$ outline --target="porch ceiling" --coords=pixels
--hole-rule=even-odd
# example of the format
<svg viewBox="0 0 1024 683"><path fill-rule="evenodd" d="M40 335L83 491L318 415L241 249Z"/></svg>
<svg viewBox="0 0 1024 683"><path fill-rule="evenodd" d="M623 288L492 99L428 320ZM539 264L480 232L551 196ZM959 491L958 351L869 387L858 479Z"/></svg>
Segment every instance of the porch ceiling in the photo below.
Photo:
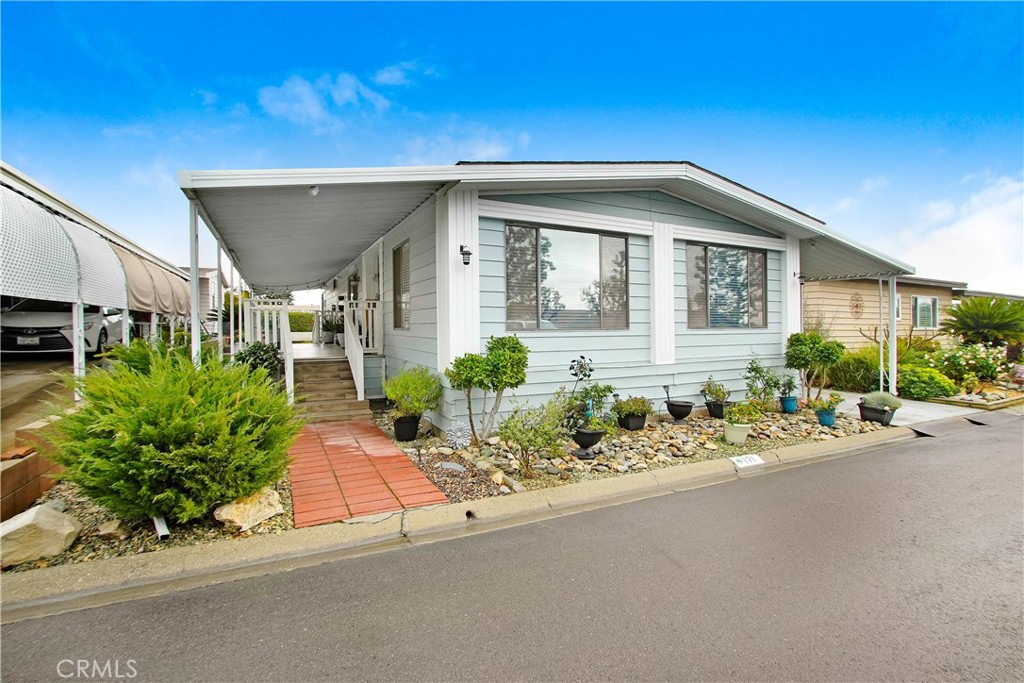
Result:
<svg viewBox="0 0 1024 683"><path fill-rule="evenodd" d="M440 181L391 184L352 184L340 185L318 184L315 196L310 194L310 185L242 187L192 189L190 196L198 200L200 213L207 225L219 238L246 282L259 292L287 291L319 287L333 276L444 185Z"/></svg>

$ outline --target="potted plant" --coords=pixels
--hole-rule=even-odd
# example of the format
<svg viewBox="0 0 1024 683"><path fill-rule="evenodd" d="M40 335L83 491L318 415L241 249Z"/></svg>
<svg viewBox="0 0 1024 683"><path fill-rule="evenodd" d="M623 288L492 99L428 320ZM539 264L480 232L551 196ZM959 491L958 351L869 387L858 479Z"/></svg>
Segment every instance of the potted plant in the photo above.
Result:
<svg viewBox="0 0 1024 683"><path fill-rule="evenodd" d="M842 395L836 392L831 392L827 398L816 398L808 401L808 405L817 415L820 426L830 427L834 425L836 420L835 409L842 403L843 399Z"/></svg>
<svg viewBox="0 0 1024 683"><path fill-rule="evenodd" d="M755 405L749 403L731 404L724 412L724 436L727 443L735 445L740 445L744 443L751 430L753 424L761 417L762 413Z"/></svg>
<svg viewBox="0 0 1024 683"><path fill-rule="evenodd" d="M707 410L710 417L721 419L724 417L724 411L727 406L732 404L728 400L731 393L724 385L715 381L712 374L702 386L700 392L704 397Z"/></svg>
<svg viewBox="0 0 1024 683"><path fill-rule="evenodd" d="M608 431L608 424L601 418L595 415L591 415L584 418L576 427L572 435L572 439L580 448L573 453L581 460L590 460L596 456L588 450L598 443Z"/></svg>
<svg viewBox="0 0 1024 683"><path fill-rule="evenodd" d="M889 426L896 410L902 406L902 401L896 397L884 391L876 391L868 394L862 398L858 406L862 420L876 422L885 426Z"/></svg>
<svg viewBox="0 0 1024 683"><path fill-rule="evenodd" d="M321 327L323 338L323 342L327 344L333 344L335 341L335 336L344 332L344 319L342 314L334 312L329 313L323 313L321 321Z"/></svg>
<svg viewBox="0 0 1024 683"><path fill-rule="evenodd" d="M650 400L643 397L630 397L624 400L618 400L613 404L612 411L617 418L618 427L633 431L643 429L646 423L646 418L654 412L653 406Z"/></svg>
<svg viewBox="0 0 1024 683"><path fill-rule="evenodd" d="M781 408L783 413L794 414L798 411L798 398L795 393L796 389L796 384L794 378L790 375L786 375L781 378L780 394L779 398Z"/></svg>
<svg viewBox="0 0 1024 683"><path fill-rule="evenodd" d="M663 389L666 394L666 399L665 404L669 413L677 423L689 416L694 404L690 401L672 400L669 391L670 385L663 385Z"/></svg>
<svg viewBox="0 0 1024 683"><path fill-rule="evenodd" d="M418 366L407 368L385 381L383 386L385 394L395 405L394 416L394 426L396 441L410 441L415 439L419 429L420 420L424 412L435 409L439 406L442 393L442 385L439 377L433 374L425 367Z"/></svg>

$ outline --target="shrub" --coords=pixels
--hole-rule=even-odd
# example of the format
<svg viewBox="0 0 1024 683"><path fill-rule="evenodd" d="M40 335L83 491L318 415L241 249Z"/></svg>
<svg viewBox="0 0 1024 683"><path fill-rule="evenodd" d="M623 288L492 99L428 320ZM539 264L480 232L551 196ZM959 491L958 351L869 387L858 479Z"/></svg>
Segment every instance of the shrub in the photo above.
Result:
<svg viewBox="0 0 1024 683"><path fill-rule="evenodd" d="M832 392L825 398L820 398L810 399L807 404L810 409L816 412L825 411L833 411L842 403L843 399L842 395L836 392Z"/></svg>
<svg viewBox="0 0 1024 683"><path fill-rule="evenodd" d="M816 332L793 333L787 340L785 356L787 368L800 371L802 381L806 389L806 397L809 398L812 384L819 382L816 398L820 398L822 389L827 381L829 369L841 361L845 346L840 342L827 340Z"/></svg>
<svg viewBox="0 0 1024 683"><path fill-rule="evenodd" d="M724 385L715 381L713 375L709 375L708 380L704 382L700 392L707 402L719 402L723 403L727 401L731 393Z"/></svg>
<svg viewBox="0 0 1024 683"><path fill-rule="evenodd" d="M981 344L966 344L947 350L940 350L926 356L925 365L958 382L962 382L968 374L974 374L977 378L992 380L1009 371L1009 364L1006 359L1005 349Z"/></svg>
<svg viewBox="0 0 1024 683"><path fill-rule="evenodd" d="M528 408L518 407L499 424L499 435L508 445L520 462L523 477L532 478L537 476L532 465L535 458L542 453L554 453L561 449L569 434L563 425L565 406L564 393L538 407Z"/></svg>
<svg viewBox="0 0 1024 683"><path fill-rule="evenodd" d="M780 388L779 387L780 396L788 397L793 396L796 389L796 384L795 379L788 373L781 377Z"/></svg>
<svg viewBox="0 0 1024 683"><path fill-rule="evenodd" d="M170 355L184 359L190 359L191 353L190 343L173 347L169 347L165 341L158 341L152 344L147 339L137 338L131 341L129 345L114 345L103 355L112 359L143 375L149 375L151 361L155 354ZM203 362L214 361L219 361L221 356L215 341L213 344L203 343L201 350Z"/></svg>
<svg viewBox="0 0 1024 683"><path fill-rule="evenodd" d="M897 384L900 395L910 399L924 399L951 396L958 393L957 386L952 380L933 368L916 366L906 366L898 369Z"/></svg>
<svg viewBox="0 0 1024 683"><path fill-rule="evenodd" d="M612 410L615 415L620 417L629 416L641 416L646 417L653 414L654 410L652 402L648 399L643 397L631 397L617 402L613 405Z"/></svg>
<svg viewBox="0 0 1024 683"><path fill-rule="evenodd" d="M321 328L323 332L331 332L337 334L344 333L344 317L342 313L338 312L325 313L322 315L321 322Z"/></svg>
<svg viewBox="0 0 1024 683"><path fill-rule="evenodd" d="M83 378L65 377L68 386L76 386L85 398L76 411L55 422L51 458L65 467L62 477L78 485L83 493L118 516L129 520L161 515L181 523L202 517L217 505L248 496L282 478L289 461L288 451L300 426L286 397L263 369L251 373L247 367L226 365L212 357L197 368L186 355L151 348L147 363L135 362L136 368L117 361L108 369L93 369ZM139 349L132 349L133 359L141 355Z"/></svg>
<svg viewBox="0 0 1024 683"><path fill-rule="evenodd" d="M775 404L775 397L782 387L782 379L774 369L764 366L757 357L753 357L748 363L744 377L746 379L747 397L751 402L756 403L760 409L767 410Z"/></svg>
<svg viewBox="0 0 1024 683"><path fill-rule="evenodd" d="M1011 343L1024 341L1024 302L1016 301L1011 302L1003 298L991 297L969 297L962 300L958 307L945 309L945 318L939 328L945 333L960 337L965 344L984 344L990 346L1004 346Z"/></svg>
<svg viewBox="0 0 1024 683"><path fill-rule="evenodd" d="M870 391L878 386L879 367L877 346L862 348L845 352L839 362L829 370L829 381L832 387L841 391L864 392Z"/></svg>
<svg viewBox="0 0 1024 683"><path fill-rule="evenodd" d="M396 413L402 416L421 416L426 412L435 409L439 406L443 391L442 385L439 377L431 373L426 367L419 366L405 369L384 381L383 389L387 398L396 404Z"/></svg>
<svg viewBox="0 0 1024 683"><path fill-rule="evenodd" d="M236 364L247 366L251 370L263 369L272 374L278 373L283 365L283 360L280 352L275 344L257 341L251 343L236 353L234 360Z"/></svg>
<svg viewBox="0 0 1024 683"><path fill-rule="evenodd" d="M902 401L898 398L887 392L881 391L875 391L868 394L862 398L862 403L866 406L876 408L882 408L894 411L902 406Z"/></svg>
<svg viewBox="0 0 1024 683"><path fill-rule="evenodd" d="M289 311L289 325L291 332L297 332L304 333L311 332L313 328L315 317L315 313L308 311Z"/></svg>
<svg viewBox="0 0 1024 683"><path fill-rule="evenodd" d="M732 405L725 409L724 414L724 421L731 424L752 424L762 417L762 411L755 405L751 403Z"/></svg>
<svg viewBox="0 0 1024 683"><path fill-rule="evenodd" d="M485 354L466 354L455 359L451 366L443 371L453 389L464 391L466 396L471 429L475 441L489 436L494 427L504 391L518 387L525 383L529 349L514 335L500 337L491 337L487 345ZM483 402L481 414L482 429L481 434L477 433L472 404L472 395L474 388L483 391ZM494 391L494 399L489 412L487 406L487 396L490 391Z"/></svg>

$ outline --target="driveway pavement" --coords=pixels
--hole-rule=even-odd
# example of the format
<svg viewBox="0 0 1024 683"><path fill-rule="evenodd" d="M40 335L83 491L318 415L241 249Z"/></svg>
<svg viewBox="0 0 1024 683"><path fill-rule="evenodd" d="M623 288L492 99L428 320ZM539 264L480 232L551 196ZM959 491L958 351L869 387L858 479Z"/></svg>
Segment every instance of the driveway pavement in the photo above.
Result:
<svg viewBox="0 0 1024 683"><path fill-rule="evenodd" d="M492 680L731 680L898 681L915 680L1022 681L1024 500L1023 420L990 427L968 424L944 437L907 440L864 454L507 529L167 595L4 625L1 673L4 681L57 680L64 661L77 660L133 671L135 681Z"/></svg>
<svg viewBox="0 0 1024 683"><path fill-rule="evenodd" d="M13 447L15 430L48 414L50 410L45 401L53 401L55 396L70 397L70 393L60 385L54 373L72 371L71 354L45 354L31 355L4 354L0 360L0 431L2 435L1 450ZM88 359L87 364L94 362Z"/></svg>

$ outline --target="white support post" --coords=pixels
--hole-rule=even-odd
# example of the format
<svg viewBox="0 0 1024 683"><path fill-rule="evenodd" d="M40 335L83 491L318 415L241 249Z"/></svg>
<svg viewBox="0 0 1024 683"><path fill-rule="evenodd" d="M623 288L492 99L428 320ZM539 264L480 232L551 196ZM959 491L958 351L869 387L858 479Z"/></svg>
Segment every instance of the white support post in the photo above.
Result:
<svg viewBox="0 0 1024 683"><path fill-rule="evenodd" d="M247 341L245 336L247 328L245 320L245 312L243 295L244 291L240 272L239 275L239 282L237 306L238 308L239 342L238 346L240 350Z"/></svg>
<svg viewBox="0 0 1024 683"><path fill-rule="evenodd" d="M150 333L150 338L151 342L159 342L160 338L159 331L159 314L155 311L151 312Z"/></svg>
<svg viewBox="0 0 1024 683"><path fill-rule="evenodd" d="M229 292L232 294L228 301L229 315L229 345L230 355L233 359L236 352L236 342L235 306L233 297L234 289L235 273L233 264L229 270L230 275ZM223 304L223 296L222 298L222 306Z"/></svg>
<svg viewBox="0 0 1024 683"><path fill-rule="evenodd" d="M198 239L198 212L196 200L189 200L189 231L191 298L191 353L194 363L198 366L201 362L201 337L200 304L199 262Z"/></svg>
<svg viewBox="0 0 1024 683"><path fill-rule="evenodd" d="M168 317L169 337L169 347L173 348L175 345L176 320L176 316L172 315Z"/></svg>
<svg viewBox="0 0 1024 683"><path fill-rule="evenodd" d="M800 239L794 236L786 236L786 249L782 254L783 293L782 308L782 314L783 332L781 341L782 347L781 352L785 352L786 342L791 334L800 332L802 328L802 290L800 280L801 270L800 247Z"/></svg>
<svg viewBox="0 0 1024 683"><path fill-rule="evenodd" d="M437 199L436 210L436 263L437 273L438 369L443 370L457 357L467 353L480 352L480 257L477 191L453 189ZM465 265L460 250L464 246L472 253L469 265Z"/></svg>
<svg viewBox="0 0 1024 683"><path fill-rule="evenodd" d="M888 365L889 377L889 393L896 396L898 392L897 385L897 365L898 361L897 354L897 345L898 333L896 317L897 317L897 297L898 297L896 276L889 276L888 281L889 303L889 361Z"/></svg>
<svg viewBox="0 0 1024 683"><path fill-rule="evenodd" d="M126 346L130 344L131 340L132 329L130 313L129 309L121 309L121 343Z"/></svg>
<svg viewBox="0 0 1024 683"><path fill-rule="evenodd" d="M244 345L250 345L253 341L253 325L251 305L251 299L243 300L241 304L243 307L243 333Z"/></svg>
<svg viewBox="0 0 1024 683"><path fill-rule="evenodd" d="M281 340L279 334L280 325L279 327L280 310L267 311L270 325L269 338L269 343L276 345L280 348L280 344Z"/></svg>
<svg viewBox="0 0 1024 683"><path fill-rule="evenodd" d="M658 365L675 363L675 320L674 283L674 226L669 224L654 223L650 248L651 260L651 361Z"/></svg>
<svg viewBox="0 0 1024 683"><path fill-rule="evenodd" d="M72 304L72 332L73 354L73 373L77 380L85 376L85 340L84 317L84 304L80 301ZM81 401L83 397L77 389L77 383L74 395L74 401Z"/></svg>
<svg viewBox="0 0 1024 683"><path fill-rule="evenodd" d="M284 300L281 307L281 321L280 325L281 339L281 350L282 348L285 367L285 374L286 390L289 403L294 403L294 357L291 336L288 301Z"/></svg>
<svg viewBox="0 0 1024 683"><path fill-rule="evenodd" d="M878 317L878 330L876 335L879 347L878 352L879 369L878 378L878 391L884 391L885 363L884 357L885 337L883 316L884 312L883 281L881 277L878 280L878 304L879 308Z"/></svg>
<svg viewBox="0 0 1024 683"><path fill-rule="evenodd" d="M221 258L222 250L218 242L217 249L217 270L216 275L217 279L216 286L217 297L216 299L217 321L217 331L216 336L219 356L223 356L223 299L222 276Z"/></svg>

